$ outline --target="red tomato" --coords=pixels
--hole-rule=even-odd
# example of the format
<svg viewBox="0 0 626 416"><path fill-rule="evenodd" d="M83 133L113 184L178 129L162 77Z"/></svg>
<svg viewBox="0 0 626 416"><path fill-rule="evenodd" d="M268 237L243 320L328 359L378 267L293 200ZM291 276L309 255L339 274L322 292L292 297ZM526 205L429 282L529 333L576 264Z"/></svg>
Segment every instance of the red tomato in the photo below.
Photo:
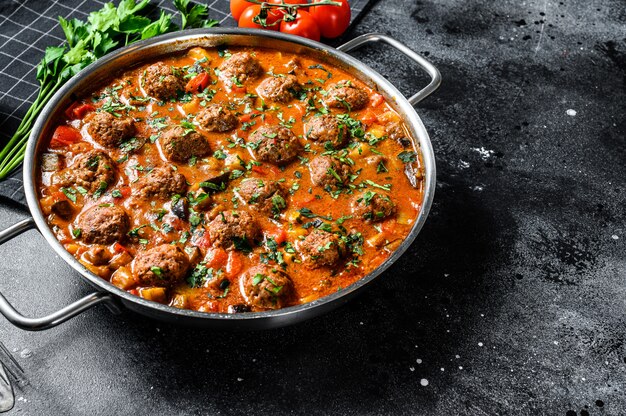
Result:
<svg viewBox="0 0 626 416"><path fill-rule="evenodd" d="M74 117L74 115L73 110L81 103L77 102L74 102L66 109L64 113L68 119L73 119Z"/></svg>
<svg viewBox="0 0 626 416"><path fill-rule="evenodd" d="M125 185L126 186L122 186L118 189L120 192L121 196L115 197L113 198L117 199L121 199L129 197L131 193L131 189L130 187Z"/></svg>
<svg viewBox="0 0 626 416"><path fill-rule="evenodd" d="M290 22L282 21L280 25L280 31L287 34L296 35L318 41L320 40L320 30L316 22L310 14L306 11L298 10L297 15L295 20Z"/></svg>
<svg viewBox="0 0 626 416"><path fill-rule="evenodd" d="M245 0L231 0L230 3L230 11L233 17L236 21L239 21L241 15L244 11L247 8L253 4Z"/></svg>
<svg viewBox="0 0 626 416"><path fill-rule="evenodd" d="M268 171L264 168L260 166L254 165L253 165L251 169L254 172L259 174L263 176L266 176L268 173Z"/></svg>
<svg viewBox="0 0 626 416"><path fill-rule="evenodd" d="M53 197L55 203L63 200L68 200L67 196L61 191L55 191L51 196Z"/></svg>
<svg viewBox="0 0 626 416"><path fill-rule="evenodd" d="M65 114L68 119L82 119L87 113L95 111L95 109L92 105L88 104L82 104L78 102L74 102L65 112Z"/></svg>
<svg viewBox="0 0 626 416"><path fill-rule="evenodd" d="M128 186L122 186L121 188L120 186L120 191L123 197L126 198L130 196L131 194L131 188Z"/></svg>
<svg viewBox="0 0 626 416"><path fill-rule="evenodd" d="M236 21L239 21L244 11L253 4L245 0L230 0L230 10L233 17ZM290 4L294 5L301 4L306 4L308 0L270 0L266 3L273 4ZM268 12L275 16L277 21L282 15L282 10L278 8L273 8Z"/></svg>
<svg viewBox="0 0 626 416"><path fill-rule="evenodd" d="M185 88L186 92L192 93L196 93L201 92L209 85L210 80L209 75L205 72L204 72L197 75L188 82Z"/></svg>
<svg viewBox="0 0 626 416"><path fill-rule="evenodd" d="M277 168L271 165L267 165L261 166L253 165L251 169L254 172L264 176L270 175L275 176L279 176L281 171Z"/></svg>
<svg viewBox="0 0 626 416"><path fill-rule="evenodd" d="M266 21L267 26L263 26L256 23L252 20L261 13L261 6L254 4L245 9L242 13L238 22L238 27L243 28L252 28L274 30L278 30L278 24L274 24L280 19L280 15L274 11L270 11L267 16Z"/></svg>
<svg viewBox="0 0 626 416"><path fill-rule="evenodd" d="M344 33L350 24L351 14L351 10L347 0L333 0L341 2L341 6L328 5L311 7L310 9L310 13L318 25L322 36L326 38L334 38L339 36ZM321 0L313 0L313 3L319 2Z"/></svg>
<svg viewBox="0 0 626 416"><path fill-rule="evenodd" d="M228 277L236 277L243 268L243 255L234 251L230 251L228 255L228 259L225 271Z"/></svg>
<svg viewBox="0 0 626 416"><path fill-rule="evenodd" d="M307 0L269 0L268 3L273 4L281 4L283 3L291 5L303 4L307 4L308 3Z"/></svg>
<svg viewBox="0 0 626 416"><path fill-rule="evenodd" d="M267 235L275 240L276 244L280 244L287 240L287 232L282 228L278 228L271 231L268 231Z"/></svg>
<svg viewBox="0 0 626 416"><path fill-rule="evenodd" d="M50 147L63 147L77 142L82 140L82 137L79 131L70 126L62 125L57 127L54 133L50 143Z"/></svg>
<svg viewBox="0 0 626 416"><path fill-rule="evenodd" d="M198 247L205 249L209 248L211 246L211 242L210 237L208 232L205 232L200 238L193 243L195 245Z"/></svg>
<svg viewBox="0 0 626 416"><path fill-rule="evenodd" d="M115 252L120 253L128 252L128 249L124 246L118 242L117 241L114 245L114 248Z"/></svg>
<svg viewBox="0 0 626 416"><path fill-rule="evenodd" d="M369 110L367 110L361 119L364 124L369 125L370 125L378 121L378 119L375 113Z"/></svg>
<svg viewBox="0 0 626 416"><path fill-rule="evenodd" d="M206 263L206 267L217 269L223 268L227 264L228 258L228 253L224 249L216 248L211 250L210 255L208 252L206 258L211 258Z"/></svg>
<svg viewBox="0 0 626 416"><path fill-rule="evenodd" d="M260 114L262 114L258 111L254 110L252 111L244 114L239 117L240 122L245 123L245 122L249 122L254 118L255 118Z"/></svg>

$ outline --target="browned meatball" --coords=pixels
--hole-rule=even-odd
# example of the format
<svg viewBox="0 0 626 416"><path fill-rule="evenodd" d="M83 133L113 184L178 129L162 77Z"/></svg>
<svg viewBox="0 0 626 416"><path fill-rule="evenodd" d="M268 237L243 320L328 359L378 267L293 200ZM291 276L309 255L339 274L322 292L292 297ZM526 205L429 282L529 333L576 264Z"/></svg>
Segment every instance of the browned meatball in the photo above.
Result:
<svg viewBox="0 0 626 416"><path fill-rule="evenodd" d="M260 230L256 222L251 215L244 211L238 211L234 212L228 211L223 211L216 216L208 225L209 234L212 242L223 248L235 248L246 251L252 248L252 242L259 237Z"/></svg>
<svg viewBox="0 0 626 416"><path fill-rule="evenodd" d="M180 126L175 126L166 131L159 140L163 152L168 160L176 162L185 162L193 156L200 157L207 155L210 151L209 143L202 135L195 131L190 129L186 129Z"/></svg>
<svg viewBox="0 0 626 416"><path fill-rule="evenodd" d="M310 267L315 268L326 266L332 266L341 260L344 254L344 246L338 235L325 231L315 229L303 240L299 243L299 250L305 263Z"/></svg>
<svg viewBox="0 0 626 416"><path fill-rule="evenodd" d="M161 200L168 199L176 194L183 195L187 188L187 184L185 176L179 173L168 166L162 166L154 169L137 181L134 186L134 194L144 200L160 199Z"/></svg>
<svg viewBox="0 0 626 416"><path fill-rule="evenodd" d="M238 119L232 112L221 105L213 104L201 110L195 118L195 121L205 130L212 132L225 132L234 129L238 123Z"/></svg>
<svg viewBox="0 0 626 416"><path fill-rule="evenodd" d="M330 156L317 156L310 162L309 166L311 177L313 183L324 188L329 188L342 186L348 184L351 171L350 166L335 159Z"/></svg>
<svg viewBox="0 0 626 416"><path fill-rule="evenodd" d="M238 192L241 198L252 208L267 215L278 216L280 212L286 208L287 204L285 199L286 193L283 187L278 182L270 180L265 180L257 178L249 178L241 182Z"/></svg>
<svg viewBox="0 0 626 416"><path fill-rule="evenodd" d="M223 62L219 68L220 72L220 76L225 82L229 84L233 83L233 78L242 83L249 79L253 79L259 76L262 72L262 68L258 60L253 57L249 52L240 52L234 54Z"/></svg>
<svg viewBox="0 0 626 416"><path fill-rule="evenodd" d="M90 244L94 243L99 244L110 244L116 241L123 239L130 227L130 220L126 212L120 207L103 205L91 208L82 214L78 219L77 226L80 230L80 236L84 242Z"/></svg>
<svg viewBox="0 0 626 416"><path fill-rule="evenodd" d="M349 134L347 126L339 121L334 115L323 115L318 117L313 117L308 123L306 127L306 139L323 142L331 142L334 148L338 149L346 145L349 140Z"/></svg>
<svg viewBox="0 0 626 416"><path fill-rule="evenodd" d="M374 222L382 220L396 213L396 206L389 196L375 192L368 191L360 195L356 196L352 203L352 210L354 215L365 220Z"/></svg>
<svg viewBox="0 0 626 416"><path fill-rule="evenodd" d="M291 280L287 274L280 270L265 266L258 265L247 270L240 280L240 289L243 296L247 303L254 308L259 309L276 309L285 307L293 292L293 285Z"/></svg>
<svg viewBox="0 0 626 416"><path fill-rule="evenodd" d="M140 252L135 259L132 266L133 272L140 282L140 285L168 286L185 278L190 266L188 256L178 246L167 244L162 244L146 251Z"/></svg>
<svg viewBox="0 0 626 416"><path fill-rule="evenodd" d="M347 109L349 111L363 109L369 100L367 92L349 83L339 83L333 85L328 89L328 93L325 99L325 103L330 107Z"/></svg>
<svg viewBox="0 0 626 416"><path fill-rule="evenodd" d="M287 128L280 126L262 126L250 135L249 140L252 144L252 150L255 156L258 160L279 165L286 164L295 159L303 150L302 146L295 135Z"/></svg>
<svg viewBox="0 0 626 416"><path fill-rule="evenodd" d="M161 62L157 62L146 69L142 79L142 85L147 94L161 100L165 100L176 96L177 91L185 89L183 81L172 67Z"/></svg>
<svg viewBox="0 0 626 416"><path fill-rule="evenodd" d="M132 118L118 118L107 112L94 113L89 119L88 131L93 140L102 146L110 148L117 147L123 141L132 137L135 132L134 122Z"/></svg>
<svg viewBox="0 0 626 416"><path fill-rule="evenodd" d="M110 184L114 183L115 179L115 162L104 152L97 150L91 150L76 157L71 166L61 171L54 181L64 186L79 186L91 193L97 193L102 194Z"/></svg>
<svg viewBox="0 0 626 416"><path fill-rule="evenodd" d="M258 93L263 98L267 100L282 103L288 103L302 88L297 79L294 75L284 75L282 76L271 76L262 81L257 88Z"/></svg>

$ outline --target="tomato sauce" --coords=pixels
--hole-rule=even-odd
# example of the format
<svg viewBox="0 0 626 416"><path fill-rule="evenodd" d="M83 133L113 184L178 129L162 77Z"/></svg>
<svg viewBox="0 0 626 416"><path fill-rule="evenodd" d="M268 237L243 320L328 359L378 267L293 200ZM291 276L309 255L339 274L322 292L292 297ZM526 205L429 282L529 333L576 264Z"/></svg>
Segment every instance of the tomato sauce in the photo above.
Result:
<svg viewBox="0 0 626 416"><path fill-rule="evenodd" d="M301 304L344 289L382 264L408 235L422 207L423 193L421 158L402 120L382 96L343 70L308 57L266 49L193 49L161 59L166 74L151 78L150 61L112 77L106 85L86 94L69 108L40 157L38 190L41 207L52 230L63 246L91 271L130 293L175 307L214 312L256 311ZM273 153L277 133L252 134L262 128L285 128L296 141L298 155L288 162L267 160L252 139L259 136ZM226 213L234 213L234 221L242 221L247 212L258 231L225 242L216 227L228 220ZM169 186L150 181L157 167L166 167L171 175L184 175L184 191L162 198L156 194ZM254 205L260 194L241 196L245 180L255 180L262 190L272 182L279 190L272 194L269 213ZM335 144L312 139L311 121L323 116L340 131ZM196 116L205 108L219 105L220 114L213 122L225 127L204 128ZM167 245L178 247L186 257L165 259L160 253L148 256L155 248ZM112 160L97 168L105 156L81 164L87 176L80 176L79 157L95 150ZM324 156L334 164L321 173L327 177L315 180L316 158ZM181 126L184 133L167 147L165 138L172 126ZM227 66L243 54L253 60L237 68ZM172 81L176 88L169 98L157 97ZM341 86L364 96L343 95L332 99ZM197 133L201 138L200 151L197 144L181 145ZM105 112L111 115L99 130L93 126ZM87 220L96 207L107 215ZM156 190L148 195L143 185L156 183ZM190 150L189 157L172 156ZM322 124L322 133L334 133ZM274 84L262 84L272 76ZM226 78L232 68L237 75ZM381 208L368 208L377 202Z"/></svg>

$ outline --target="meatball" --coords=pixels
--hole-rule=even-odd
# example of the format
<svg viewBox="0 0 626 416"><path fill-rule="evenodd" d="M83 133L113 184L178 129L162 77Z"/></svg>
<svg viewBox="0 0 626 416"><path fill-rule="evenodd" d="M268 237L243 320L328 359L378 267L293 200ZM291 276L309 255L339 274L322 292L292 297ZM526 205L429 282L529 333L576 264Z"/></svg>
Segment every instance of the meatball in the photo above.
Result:
<svg viewBox="0 0 626 416"><path fill-rule="evenodd" d="M389 196L374 192L368 191L360 195L356 196L352 203L352 210L354 215L367 221L380 221L396 213L396 206Z"/></svg>
<svg viewBox="0 0 626 416"><path fill-rule="evenodd" d="M296 76L292 75L283 75L281 76L272 76L267 78L261 82L257 89L257 91L261 97L267 100L282 103L288 103L302 88L298 82Z"/></svg>
<svg viewBox="0 0 626 416"><path fill-rule="evenodd" d="M233 78L236 78L238 82L244 82L249 79L253 79L259 76L262 72L262 68L258 60L253 57L249 52L240 52L234 54L220 65L219 69L221 78L230 85L233 81Z"/></svg>
<svg viewBox="0 0 626 416"><path fill-rule="evenodd" d="M355 110L359 110L365 107L369 99L366 91L349 83L338 83L340 84L335 84L329 88L328 93L325 99L325 103L330 107L337 108L344 108L350 111Z"/></svg>
<svg viewBox="0 0 626 416"><path fill-rule="evenodd" d="M257 178L249 178L241 182L238 192L240 197L252 208L267 215L278 216L282 210L286 208L287 204L285 199L286 193L283 187L278 182L270 180L264 180Z"/></svg>
<svg viewBox="0 0 626 416"><path fill-rule="evenodd" d="M310 267L315 268L326 266L332 266L339 262L344 255L344 246L338 235L323 230L315 229L300 242L299 250L305 263Z"/></svg>
<svg viewBox="0 0 626 416"><path fill-rule="evenodd" d="M334 115L323 115L318 117L313 117L308 123L306 127L306 135L307 139L322 142L331 142L335 149L339 149L347 144L349 140L349 134L347 126L339 121Z"/></svg>
<svg viewBox="0 0 626 416"><path fill-rule="evenodd" d="M212 242L223 248L236 248L245 251L251 249L251 242L259 237L260 230L257 224L250 214L244 211L230 212L232 211L223 211L216 216L208 225L209 235Z"/></svg>
<svg viewBox="0 0 626 416"><path fill-rule="evenodd" d="M87 130L94 141L104 147L110 148L117 147L123 141L132 137L135 132L134 122L132 118L118 118L107 112L97 112L89 120L89 124Z"/></svg>
<svg viewBox="0 0 626 416"><path fill-rule="evenodd" d="M94 243L99 244L109 244L123 239L130 228L130 220L128 215L121 207L115 206L102 205L91 208L82 214L78 219L77 226L80 230L80 236L84 242L90 244Z"/></svg>
<svg viewBox="0 0 626 416"><path fill-rule="evenodd" d="M339 187L346 185L348 183L351 172L350 166L335 159L330 156L316 156L309 164L311 179L314 184L324 188Z"/></svg>
<svg viewBox="0 0 626 416"><path fill-rule="evenodd" d="M202 135L195 131L190 129L186 129L180 126L175 126L166 131L159 140L161 148L167 159L176 162L185 162L193 156L200 157L207 155L210 151L209 143Z"/></svg>
<svg viewBox="0 0 626 416"><path fill-rule="evenodd" d="M71 166L61 171L55 181L63 186L79 186L92 193L98 193L102 194L110 184L114 183L115 179L115 162L104 152L97 150L91 150L76 157Z"/></svg>
<svg viewBox="0 0 626 416"><path fill-rule="evenodd" d="M162 166L154 169L146 175L139 179L135 184L135 189L134 194L144 200L160 199L161 200L168 199L176 194L183 195L187 189L187 184L185 176L179 173L168 166Z"/></svg>
<svg viewBox="0 0 626 416"><path fill-rule="evenodd" d="M255 156L258 160L279 165L286 164L292 161L302 152L303 148L295 135L287 128L280 126L262 126L250 135L249 140L252 144L252 149Z"/></svg>
<svg viewBox="0 0 626 416"><path fill-rule="evenodd" d="M235 128L238 123L238 119L232 112L220 105L212 104L203 109L196 115L195 120L204 130L212 132L226 132Z"/></svg>
<svg viewBox="0 0 626 416"><path fill-rule="evenodd" d="M140 285L151 286L168 286L185 278L190 266L188 256L178 246L167 244L162 244L146 251L140 252L133 262L132 269L134 274L140 282Z"/></svg>
<svg viewBox="0 0 626 416"><path fill-rule="evenodd" d="M146 93L151 96L161 100L165 100L176 96L177 91L185 89L183 81L172 67L161 62L157 62L146 69L142 79L143 84L142 85Z"/></svg>
<svg viewBox="0 0 626 416"><path fill-rule="evenodd" d="M288 275L283 271L266 266L258 265L247 270L240 280L240 290L246 302L251 306L257 309L277 309L286 306L293 292L293 285Z"/></svg>

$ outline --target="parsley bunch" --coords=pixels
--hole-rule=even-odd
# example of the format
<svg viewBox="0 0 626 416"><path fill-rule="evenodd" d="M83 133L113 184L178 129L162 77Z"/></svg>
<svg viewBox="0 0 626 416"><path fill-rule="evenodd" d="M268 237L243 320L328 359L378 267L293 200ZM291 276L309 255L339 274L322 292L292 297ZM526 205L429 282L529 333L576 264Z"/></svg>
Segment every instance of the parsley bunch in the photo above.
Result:
<svg viewBox="0 0 626 416"><path fill-rule="evenodd" d="M161 11L159 17L154 20L144 15L150 0L142 0L138 3L134 0L121 0L117 7L112 3L107 3L100 9L89 14L86 22L76 19L67 20L59 16L59 23L66 37L66 43L61 46L48 47L41 62L37 66L36 77L40 85L39 94L25 115L17 130L0 152L0 180L4 178L23 161L26 144L34 122L43 108L58 89L81 70L101 57L114 50L141 40L174 31L190 28L203 28L216 26L218 22L208 18L208 5L190 4L190 0L173 0L174 5L180 14L181 26L173 22L174 15Z"/></svg>

